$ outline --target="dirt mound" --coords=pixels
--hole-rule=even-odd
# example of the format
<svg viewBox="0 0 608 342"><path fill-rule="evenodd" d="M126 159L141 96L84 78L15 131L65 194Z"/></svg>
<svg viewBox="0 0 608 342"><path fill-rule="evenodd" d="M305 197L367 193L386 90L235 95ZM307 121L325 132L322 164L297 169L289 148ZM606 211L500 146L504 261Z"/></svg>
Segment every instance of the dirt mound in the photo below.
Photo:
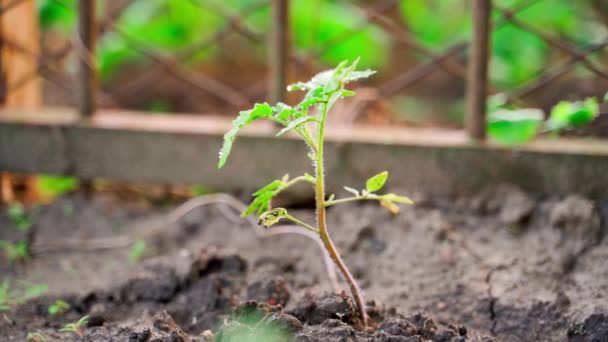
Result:
<svg viewBox="0 0 608 342"><path fill-rule="evenodd" d="M316 245L302 236L280 236L260 240L245 222L231 220L221 208L209 207L191 212L179 222L165 228L167 233L147 240L143 262L129 262L129 249L64 250L38 255L23 265L9 265L0 260L0 271L18 282L49 284L49 294L0 313L0 341L25 341L28 333L38 333L49 341L362 341L536 341L607 341L608 306L606 266L608 242L605 237L608 203L575 196L556 197L527 194L511 187L504 187L472 197L439 197L427 195L423 205L406 208L395 217L370 204L333 208L329 212L330 232L365 294L372 328L363 331L348 296L332 289ZM96 196L89 199L75 194L41 209L36 231L36 243L54 246L58 237L106 238L118 235L135 236L164 223L165 209ZM81 334L58 332L64 326L86 315L90 317ZM58 298L70 303L69 311L51 316L47 310ZM293 212L308 222L314 213L305 209ZM0 239L14 239L15 231L0 229ZM10 220L0 213L0 224L9 226ZM66 211L66 204L79 210Z"/></svg>

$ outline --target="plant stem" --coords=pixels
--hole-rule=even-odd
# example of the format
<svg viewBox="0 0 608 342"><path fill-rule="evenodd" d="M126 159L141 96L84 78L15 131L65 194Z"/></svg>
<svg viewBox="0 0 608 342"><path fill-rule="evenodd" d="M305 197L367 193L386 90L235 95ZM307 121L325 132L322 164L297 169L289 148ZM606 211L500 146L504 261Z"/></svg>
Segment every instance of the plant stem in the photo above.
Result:
<svg viewBox="0 0 608 342"><path fill-rule="evenodd" d="M361 292L354 278L343 261L338 252L329 235L326 222L325 184L324 179L324 161L323 157L324 141L324 134L325 124L328 108L327 104L325 103L320 105L320 116L318 126L317 160L316 161L316 185L315 189L317 214L317 223L320 237L324 244L330 256L342 273L348 283L364 327L367 327L368 321L363 299Z"/></svg>
<svg viewBox="0 0 608 342"><path fill-rule="evenodd" d="M309 147L316 153L317 151L317 147L315 146L314 139L313 140L307 126L303 126L306 128L302 129L295 129L295 130ZM276 122L285 126L289 126L289 122L280 119L273 116L272 120Z"/></svg>
<svg viewBox="0 0 608 342"><path fill-rule="evenodd" d="M319 230L312 226L296 218L291 215L288 214L284 217L287 219L298 225L299 225L317 234L319 234Z"/></svg>
<svg viewBox="0 0 608 342"><path fill-rule="evenodd" d="M380 198L378 195L370 194L366 195L359 196L341 199L333 200L329 200L325 202L325 207L329 207L334 205L348 203L357 201L368 200L379 200Z"/></svg>
<svg viewBox="0 0 608 342"><path fill-rule="evenodd" d="M284 190L294 185L299 182L304 181L308 182L314 185L315 183L314 181L310 180L305 176L299 176L289 181L283 186L281 190Z"/></svg>

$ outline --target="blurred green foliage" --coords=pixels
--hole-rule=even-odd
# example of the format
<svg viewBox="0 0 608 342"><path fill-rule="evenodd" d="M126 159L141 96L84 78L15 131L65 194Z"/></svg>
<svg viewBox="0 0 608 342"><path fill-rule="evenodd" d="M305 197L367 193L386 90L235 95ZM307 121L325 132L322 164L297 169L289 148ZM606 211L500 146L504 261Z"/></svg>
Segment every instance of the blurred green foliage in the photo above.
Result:
<svg viewBox="0 0 608 342"><path fill-rule="evenodd" d="M29 244L27 240L21 240L15 243L5 240L0 240L0 251L3 251L5 257L10 264L17 262L26 261L30 258L29 249Z"/></svg>
<svg viewBox="0 0 608 342"><path fill-rule="evenodd" d="M108 81L131 65L145 65L148 59L132 48L134 41L168 55L176 55L200 44L231 25L229 17L247 13L241 23L263 36L271 29L271 15L267 0L137 0L125 8L115 22L123 34L110 29L101 37L98 52L98 63L102 80ZM374 23L366 23L366 16L359 1L323 0L292 0L290 15L293 45L298 53L312 55L325 65L334 65L343 60L361 56L361 66L384 70L391 65L393 39L390 34ZM556 50L536 35L504 20L503 14L497 9L493 9L492 19L495 26L492 36L492 54L490 75L494 84L500 88L511 89L534 79L545 69L556 56ZM594 18L594 12L590 1L547 0L531 1L519 0L494 0L497 8L518 10L514 17L546 35L568 39L579 49L608 39L608 28ZM432 50L439 51L454 43L469 40L471 36L471 2L466 0L401 0L396 13L418 42ZM506 119L512 109L503 107L500 112L493 111L490 118L492 134L505 137L505 143L516 143L527 140L541 129L536 114L530 112L514 114L513 120ZM40 21L44 29L70 38L75 28L76 20L76 0L38 0ZM265 64L267 55L263 45L245 44L230 38L227 42L231 54L246 56L250 63ZM222 61L218 44L210 44L204 49L199 49L185 62L195 65ZM167 112L172 110L169 102L157 98L146 107L153 112ZM405 97L394 103L401 113L412 107L412 102ZM108 3L100 2L100 12L106 15L114 11ZM451 121L461 121L462 106L458 103ZM563 125L562 119L552 119L551 125ZM442 106L440 112L447 118L450 110ZM51 188L56 188L54 184L69 184L55 181L48 183ZM418 96L415 102L420 103Z"/></svg>
<svg viewBox="0 0 608 342"><path fill-rule="evenodd" d="M497 142L504 145L511 145L522 144L532 140L538 133L542 125L543 117L543 111L536 109L500 109L489 113L488 126L488 135Z"/></svg>
<svg viewBox="0 0 608 342"><path fill-rule="evenodd" d="M250 0L147 0L134 2L122 12L116 23L124 35L111 30L101 37L98 55L98 62L102 79L112 78L123 66L132 63L141 63L147 59L130 47L134 41L163 52L176 53L210 38L216 33L229 24L225 15L236 15L251 7L254 3ZM298 51L306 53L311 53L320 50L320 60L327 64L334 64L352 56L361 56L363 66L380 67L386 65L390 52L389 35L374 25L368 25L360 32L346 39L331 40L347 32L356 31L365 21L365 14L351 5L337 4L333 1L307 0L296 0L292 2L293 9L291 13L293 40ZM76 2L59 0L38 0L40 18L43 28L47 30L54 30L67 35L75 28ZM262 33L267 32L270 27L270 11L268 6L262 6L245 19L244 23L254 31ZM217 55L217 47L212 46L196 52L189 62L194 63L207 61ZM265 51L248 48L247 54L263 64L266 57ZM326 44L332 45L328 50Z"/></svg>
<svg viewBox="0 0 608 342"><path fill-rule="evenodd" d="M336 65L343 60L352 59L354 55L360 57L360 68L380 68L386 65L390 56L390 35L375 25L364 25L366 18L363 12L348 4L342 2L314 0L298 0L293 2L293 9L291 13L291 20L295 45L298 50L305 53L318 49L326 51L320 55L320 60L327 65ZM343 39L341 35L355 31L359 32ZM357 30L361 26L362 30Z"/></svg>
<svg viewBox="0 0 608 342"><path fill-rule="evenodd" d="M79 182L76 178L63 176L40 175L36 178L36 182L37 188L41 196L47 198L54 198L75 190L79 187Z"/></svg>
<svg viewBox="0 0 608 342"><path fill-rule="evenodd" d="M129 251L128 258L130 263L135 264L139 262L143 257L146 251L146 243L143 239L139 239L134 242Z"/></svg>
<svg viewBox="0 0 608 342"><path fill-rule="evenodd" d="M21 203L16 202L9 205L8 208L7 213L13 224L17 229L23 232L29 230L33 224L36 218L38 213L37 209L32 211L32 213L28 214L25 208Z"/></svg>
<svg viewBox="0 0 608 342"><path fill-rule="evenodd" d="M497 9L493 11L493 20L497 25L492 37L491 76L498 86L512 87L534 78L545 66L550 58L551 50L550 46L537 36L522 29L511 23L500 24L502 15ZM462 40L469 40L471 35L470 2L462 0L402 0L401 7L403 18L418 40L429 48L439 49ZM517 13L516 18L544 33L569 39L582 46L607 38L606 28L601 29L599 24L589 20L589 2L556 0L542 0L523 8ZM522 0L496 0L494 4L503 9L516 8L521 4Z"/></svg>
<svg viewBox="0 0 608 342"><path fill-rule="evenodd" d="M123 11L116 23L130 38L123 37L110 29L101 39L98 57L102 78L107 79L128 63L140 63L146 59L128 46L132 38L165 52L174 53L210 37L229 23L225 16L241 13L256 3L250 0L147 0L134 2ZM366 17L354 2L331 0L292 0L291 16L293 41L297 50L303 53L320 53L319 59L325 64L333 65L344 59L360 56L362 66L380 69L388 64L391 53L391 36L375 24L365 25ZM401 0L400 5L401 17L419 42L432 49L440 49L458 41L470 39L471 33L470 1L462 0ZM499 86L511 87L534 78L545 66L552 51L542 39L510 23L497 25L492 38L491 76ZM576 1L554 0L535 1L522 8L515 17L545 33L570 39L580 45L590 44L606 38L606 28L588 19L590 12L589 3ZM38 0L41 21L43 28L69 34L75 28L75 1L59 0ZM243 21L256 32L265 33L270 29L270 11L268 6L261 6ZM212 46L198 52L190 62L205 62L217 55L217 48ZM516 8L522 4L522 0L496 0L495 4L501 8ZM264 50L249 47L247 53L263 64L265 56ZM500 23L502 15L498 10L493 10L494 23ZM361 30L345 39L337 39L348 32Z"/></svg>
<svg viewBox="0 0 608 342"><path fill-rule="evenodd" d="M58 299L50 306L49 306L47 310L48 314L52 316L56 315L60 315L70 310L71 306L70 304L60 299Z"/></svg>
<svg viewBox="0 0 608 342"><path fill-rule="evenodd" d="M292 334L286 324L280 320L277 314L272 314L265 313L258 309L246 305L237 308L235 313L225 320L216 335L214 341L231 342L274 342L289 341L293 340Z"/></svg>
<svg viewBox="0 0 608 342"><path fill-rule="evenodd" d="M556 134L565 129L581 127L591 123L599 114L599 104L597 98L589 98L582 101L561 101L551 109L546 121L544 120L545 114L541 109L517 108L506 103L506 97L501 94L490 97L488 104L488 123L487 128L489 136L498 143L506 145L522 144L532 140L541 133L549 133Z"/></svg>
<svg viewBox="0 0 608 342"><path fill-rule="evenodd" d="M48 286L45 284L36 284L23 281L12 282L10 278L4 278L0 283L0 312L10 310L13 306L22 304L30 300L41 296L48 291Z"/></svg>
<svg viewBox="0 0 608 342"><path fill-rule="evenodd" d="M551 130L557 130L570 127L581 127L593 121L599 112L599 104L596 98L589 98L583 101L570 102L566 101L562 101L555 105L551 111L548 123L548 128Z"/></svg>

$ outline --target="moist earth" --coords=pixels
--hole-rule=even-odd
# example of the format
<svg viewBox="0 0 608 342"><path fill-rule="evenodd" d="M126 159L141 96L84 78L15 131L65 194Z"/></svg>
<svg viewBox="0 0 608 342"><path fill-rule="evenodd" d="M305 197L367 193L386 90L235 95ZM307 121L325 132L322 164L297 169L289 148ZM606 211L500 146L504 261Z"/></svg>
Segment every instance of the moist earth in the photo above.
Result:
<svg viewBox="0 0 608 342"><path fill-rule="evenodd" d="M72 194L40 208L33 228L32 259L17 264L0 259L0 274L16 286L47 284L48 293L0 312L0 341L25 341L29 332L33 341L144 341L608 341L608 242L605 238L608 202L576 195L550 196L527 193L511 185L500 185L471 196L414 194L415 206L403 208L396 217L370 202L333 208L328 212L331 235L363 290L372 324L363 330L343 282L334 290L328 277L318 244L300 235L284 235L261 238L254 233L254 227L220 204L195 209L174 223L166 219L173 205L159 205L140 199L120 199L111 194ZM0 218L0 240L18 241L22 237L3 209ZM135 258L121 238L142 240L146 247L140 258ZM79 333L58 331L65 325L86 315L90 318ZM69 311L51 316L47 309L59 298L71 304ZM313 223L314 210L303 208L292 213Z"/></svg>

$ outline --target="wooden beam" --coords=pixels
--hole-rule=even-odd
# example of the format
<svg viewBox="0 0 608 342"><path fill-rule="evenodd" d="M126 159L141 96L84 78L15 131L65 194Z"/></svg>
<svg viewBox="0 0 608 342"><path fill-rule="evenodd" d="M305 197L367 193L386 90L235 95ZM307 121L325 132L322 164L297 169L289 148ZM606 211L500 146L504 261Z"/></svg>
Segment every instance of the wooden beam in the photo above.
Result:
<svg viewBox="0 0 608 342"><path fill-rule="evenodd" d="M220 172L216 167L223 134L230 128L230 119L198 116L152 116L142 113L101 111L89 122L79 122L76 111L59 110L53 113L47 110L43 113L0 112L0 171L73 175L80 178L102 178L138 182L179 183L200 184L222 191L251 190L287 173L293 176L311 171L304 144L292 137L274 138L275 129L271 123L254 124L243 131L237 140L226 168ZM329 183L334 191L340 191L342 185L363 186L365 178L384 169L392 172L389 187L402 189L408 192L419 190L440 193L477 191L490 184L509 183L518 185L527 190L542 193L579 193L595 197L605 196L608 191L608 146L605 141L583 140L542 140L517 148L506 148L489 143L482 146L469 141L465 132L431 129L403 129L370 127L330 128L327 137L327 170Z"/></svg>

